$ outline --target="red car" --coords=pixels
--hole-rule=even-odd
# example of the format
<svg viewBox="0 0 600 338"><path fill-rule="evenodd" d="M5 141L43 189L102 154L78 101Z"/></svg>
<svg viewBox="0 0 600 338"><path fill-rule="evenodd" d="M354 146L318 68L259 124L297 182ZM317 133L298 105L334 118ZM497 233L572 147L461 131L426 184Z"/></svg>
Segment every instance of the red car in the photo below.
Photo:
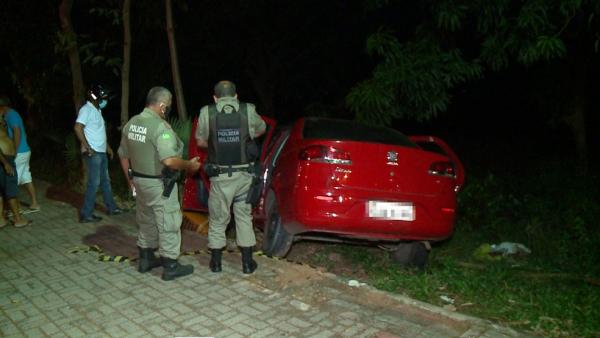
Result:
<svg viewBox="0 0 600 338"><path fill-rule="evenodd" d="M465 180L462 163L444 141L432 136L408 136L389 128L368 126L354 121L319 118L302 118L289 127L276 128L275 121L265 119L269 126L268 131L262 140L263 194L260 202L254 211L255 224L263 229L263 251L268 255L285 256L293 242L302 239L315 239L333 241L362 240L373 241L396 249L395 258L404 264L421 266L425 264L427 256L426 242L444 240L452 234L455 219L456 195ZM209 182L204 175L185 180L184 210L206 210L207 187ZM190 146L190 156L198 156L198 149Z"/></svg>

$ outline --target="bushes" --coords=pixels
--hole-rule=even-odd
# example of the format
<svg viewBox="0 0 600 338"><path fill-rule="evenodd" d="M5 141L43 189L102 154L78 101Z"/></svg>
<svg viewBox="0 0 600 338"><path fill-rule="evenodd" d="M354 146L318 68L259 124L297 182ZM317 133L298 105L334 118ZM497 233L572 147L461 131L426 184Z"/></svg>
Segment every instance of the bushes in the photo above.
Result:
<svg viewBox="0 0 600 338"><path fill-rule="evenodd" d="M583 271L596 275L600 273L598 265L593 262L600 260L600 252L597 248L600 241L600 206L597 202L600 198L598 177L577 177L571 169L555 164L540 166L540 170L502 177L493 174L469 176L469 182L459 196L459 209L458 226L474 232L487 241L494 242L510 241L523 243L533 251L532 258L548 268L579 273Z"/></svg>

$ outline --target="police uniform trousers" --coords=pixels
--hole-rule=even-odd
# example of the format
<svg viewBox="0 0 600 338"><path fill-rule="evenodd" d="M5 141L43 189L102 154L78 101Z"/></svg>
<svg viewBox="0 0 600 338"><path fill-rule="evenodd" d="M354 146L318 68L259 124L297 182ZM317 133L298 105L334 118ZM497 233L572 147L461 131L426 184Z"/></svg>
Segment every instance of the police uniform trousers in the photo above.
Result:
<svg viewBox="0 0 600 338"><path fill-rule="evenodd" d="M230 211L232 204L236 227L236 237L237 245L241 247L250 247L256 245L256 240L253 228L252 219L252 209L251 204L245 202L246 197L252 182L252 176L245 172L234 172L230 178L227 174L221 174L211 179L211 185L208 204L209 208L209 225L208 238L209 242L208 247L214 249L220 249L226 246L226 229L231 217Z"/></svg>
<svg viewBox="0 0 600 338"><path fill-rule="evenodd" d="M180 255L182 215L178 198L178 188L176 184L168 198L163 196L163 184L161 179L153 178L146 178L134 177L134 185L136 189L136 220L139 227L139 231L137 243L139 247L146 248L159 248L159 253L161 257L165 257L173 259L177 259Z"/></svg>

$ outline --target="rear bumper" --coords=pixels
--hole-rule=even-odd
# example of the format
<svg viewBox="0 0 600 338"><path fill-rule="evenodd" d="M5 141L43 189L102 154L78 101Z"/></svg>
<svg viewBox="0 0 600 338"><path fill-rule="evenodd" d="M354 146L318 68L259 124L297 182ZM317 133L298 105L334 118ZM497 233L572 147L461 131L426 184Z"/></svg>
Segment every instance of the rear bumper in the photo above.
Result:
<svg viewBox="0 0 600 338"><path fill-rule="evenodd" d="M430 196L415 196L383 195L366 198L357 194L351 194L347 192L343 194L326 193L309 196L303 196L297 200L295 210L300 211L291 215L290 223L294 224L294 229L288 229L293 233L312 232L334 234L340 236L371 240L425 240L438 241L448 238L453 232L455 217L456 198L454 194ZM379 218L368 217L368 200L411 202L415 209L415 221L388 220Z"/></svg>

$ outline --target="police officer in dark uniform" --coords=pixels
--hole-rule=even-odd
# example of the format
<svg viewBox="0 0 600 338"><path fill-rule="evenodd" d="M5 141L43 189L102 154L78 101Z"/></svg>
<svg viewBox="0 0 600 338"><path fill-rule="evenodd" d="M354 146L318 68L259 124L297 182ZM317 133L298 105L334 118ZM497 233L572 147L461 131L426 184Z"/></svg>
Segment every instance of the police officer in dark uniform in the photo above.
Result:
<svg viewBox="0 0 600 338"><path fill-rule="evenodd" d="M237 244L240 248L242 255L242 269L245 274L253 273L258 266L252 258L252 250L256 243L252 221L252 205L246 200L253 181L253 162L258 160L258 150L253 140L263 134L266 129L266 124L257 113L253 104L238 102L235 84L230 81L219 81L214 88L214 105L206 106L201 109L195 136L198 146L208 150L208 158L204 168L210 178L211 186L209 197L209 245L211 252L210 269L214 272L221 272L221 253L226 244L225 232L231 217L230 212L232 204L235 218Z"/></svg>
<svg viewBox="0 0 600 338"><path fill-rule="evenodd" d="M137 244L139 248L139 260L138 271L143 273L161 265L163 269L162 280L169 280L190 274L194 271L192 265L180 265L177 260L180 254L182 214L178 198L176 179L179 170L185 170L190 173L198 170L200 166L197 157L188 161L181 158L183 150L183 143L165 119L171 109L172 95L165 87L154 87L149 91L143 112L131 118L122 130L122 137L118 152L121 160L121 165L131 187L136 193L136 218L139 228ZM158 248L160 258L160 262L153 252Z"/></svg>

